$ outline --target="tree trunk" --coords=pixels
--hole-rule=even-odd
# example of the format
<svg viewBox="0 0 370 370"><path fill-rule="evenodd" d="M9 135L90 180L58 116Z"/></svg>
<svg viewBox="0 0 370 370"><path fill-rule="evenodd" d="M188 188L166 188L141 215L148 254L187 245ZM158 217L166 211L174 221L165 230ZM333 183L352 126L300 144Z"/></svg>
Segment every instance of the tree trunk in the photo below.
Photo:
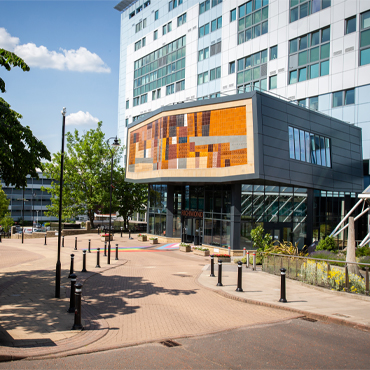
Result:
<svg viewBox="0 0 370 370"><path fill-rule="evenodd" d="M94 212L89 211L88 214L89 219L91 224L91 228L94 229Z"/></svg>
<svg viewBox="0 0 370 370"><path fill-rule="evenodd" d="M349 217L348 235L347 250L346 258L346 262L356 262L356 257L355 250L356 252L355 243L355 234L354 221L354 217ZM348 264L348 272L356 275L361 276L358 265L353 264L349 263L351 264Z"/></svg>

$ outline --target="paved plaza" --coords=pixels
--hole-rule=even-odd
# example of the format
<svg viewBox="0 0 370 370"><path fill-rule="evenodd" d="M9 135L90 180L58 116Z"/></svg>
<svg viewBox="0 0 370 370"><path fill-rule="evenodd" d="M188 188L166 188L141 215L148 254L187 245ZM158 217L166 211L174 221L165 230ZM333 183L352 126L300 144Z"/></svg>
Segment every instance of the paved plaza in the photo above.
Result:
<svg viewBox="0 0 370 370"><path fill-rule="evenodd" d="M2 361L25 358L39 358L87 353L125 347L143 343L154 343L169 339L184 338L226 331L237 328L273 323L307 316L364 329L370 329L368 310L370 302L368 297L360 298L339 293L314 289L294 281L287 281L287 304L279 304L279 277L243 268L243 292L236 292L237 266L233 264L224 264L223 287L216 287L217 278L210 278L209 258L180 252L174 243L151 245L147 242L138 242L135 234L133 240L129 240L127 235L116 234L112 243L111 264L107 265L107 258L103 254L104 244L96 233L77 236L77 250L75 250L75 236L67 236L61 252L62 275L60 300L55 298L55 268L57 257L57 238L49 238L46 246L43 239L26 239L23 245L20 240L3 239L0 245L0 345L0 357ZM74 320L74 313L68 313L70 284L68 277L72 252L75 256L74 270L83 286L82 314L84 330L80 331L71 330ZM87 272L82 273L82 250L86 249L91 238L91 253L86 253ZM100 268L97 268L97 248L101 248L100 255ZM119 259L115 260L115 247L117 243L119 248Z"/></svg>

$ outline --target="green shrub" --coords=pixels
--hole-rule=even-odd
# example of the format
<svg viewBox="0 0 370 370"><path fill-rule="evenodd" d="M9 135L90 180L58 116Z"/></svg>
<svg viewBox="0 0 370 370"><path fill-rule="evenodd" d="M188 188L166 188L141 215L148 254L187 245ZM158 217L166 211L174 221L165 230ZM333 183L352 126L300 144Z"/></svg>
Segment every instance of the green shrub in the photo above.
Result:
<svg viewBox="0 0 370 370"><path fill-rule="evenodd" d="M359 257L370 256L370 248L366 246L362 246L364 247L358 247L356 250L356 257Z"/></svg>
<svg viewBox="0 0 370 370"><path fill-rule="evenodd" d="M262 226L257 226L255 229L251 230L251 238L253 242L253 247L257 249L258 250L262 251L269 246L272 240L271 234L267 233L265 235L265 232Z"/></svg>
<svg viewBox="0 0 370 370"><path fill-rule="evenodd" d="M317 251L322 250L333 251L337 249L335 241L333 237L329 236L328 236L323 239L321 239L316 247L316 249Z"/></svg>

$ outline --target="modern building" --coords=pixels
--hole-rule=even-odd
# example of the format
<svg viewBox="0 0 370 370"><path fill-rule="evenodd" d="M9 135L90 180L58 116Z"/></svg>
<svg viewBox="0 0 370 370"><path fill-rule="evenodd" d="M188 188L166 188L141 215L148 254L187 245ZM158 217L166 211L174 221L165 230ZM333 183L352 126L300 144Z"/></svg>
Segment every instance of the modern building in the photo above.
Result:
<svg viewBox="0 0 370 370"><path fill-rule="evenodd" d="M370 127L370 2L362 0L207 0L123 0L114 7L121 12L121 40L119 90L119 111L118 134L122 141L126 143L128 126L144 115L163 107L181 102L204 100L220 97L258 90L284 97L301 105L362 128L364 187L369 185Z"/></svg>
<svg viewBox="0 0 370 370"><path fill-rule="evenodd" d="M49 179L40 172L38 179L27 176L27 185L24 189L24 193L22 188L18 189L13 186L6 186L5 183L1 182L2 188L10 201L9 210L12 218L16 222L24 217L25 222L41 223L59 220L55 217L50 217L46 215L47 210L47 206L51 205L51 194L41 190L41 187L50 188L53 180ZM22 213L24 208L24 214Z"/></svg>
<svg viewBox="0 0 370 370"><path fill-rule="evenodd" d="M259 91L230 96L165 106L147 114L128 126L126 177L127 181L149 183L148 220L148 232L156 235L181 238L186 241L218 247L229 247L233 249L250 248L250 231L260 224L277 239L297 243L300 247L331 233L341 218L357 201L356 194L363 190L362 163L362 140L360 128L331 117ZM357 231L360 237L367 232L367 217L362 226L360 221ZM338 238L344 238L343 232Z"/></svg>

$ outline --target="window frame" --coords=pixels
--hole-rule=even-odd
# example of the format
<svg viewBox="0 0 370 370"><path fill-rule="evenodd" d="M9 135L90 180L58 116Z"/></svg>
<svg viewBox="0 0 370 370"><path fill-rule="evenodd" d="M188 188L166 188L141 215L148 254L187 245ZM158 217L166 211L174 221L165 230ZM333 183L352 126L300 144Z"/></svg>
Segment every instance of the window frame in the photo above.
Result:
<svg viewBox="0 0 370 370"><path fill-rule="evenodd" d="M345 19L345 26L344 35L350 34L357 31L357 15L356 15L349 17ZM348 30L348 26L350 21L353 21L354 19L354 30L351 30L349 33Z"/></svg>
<svg viewBox="0 0 370 370"><path fill-rule="evenodd" d="M367 27L363 27L364 21L363 22L364 16L364 15L368 14L370 18L370 10L368 10L360 14L360 19L359 46L359 66L367 65L370 64L370 41L367 45L361 46L362 40L362 35L370 33L370 22L369 20L369 25ZM368 63L362 63L362 59L364 51L365 52L368 59Z"/></svg>

